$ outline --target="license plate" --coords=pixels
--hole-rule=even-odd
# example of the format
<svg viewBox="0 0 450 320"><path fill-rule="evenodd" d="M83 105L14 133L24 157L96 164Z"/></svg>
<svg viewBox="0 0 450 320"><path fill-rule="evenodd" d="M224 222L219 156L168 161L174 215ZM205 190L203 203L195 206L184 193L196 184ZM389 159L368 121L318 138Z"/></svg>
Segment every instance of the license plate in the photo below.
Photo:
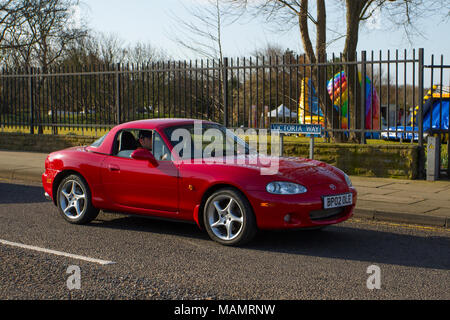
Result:
<svg viewBox="0 0 450 320"><path fill-rule="evenodd" d="M348 193L344 194L329 196L324 196L323 199L323 205L324 209L334 208L348 206L348 205L352 205L353 201L352 197L352 193Z"/></svg>

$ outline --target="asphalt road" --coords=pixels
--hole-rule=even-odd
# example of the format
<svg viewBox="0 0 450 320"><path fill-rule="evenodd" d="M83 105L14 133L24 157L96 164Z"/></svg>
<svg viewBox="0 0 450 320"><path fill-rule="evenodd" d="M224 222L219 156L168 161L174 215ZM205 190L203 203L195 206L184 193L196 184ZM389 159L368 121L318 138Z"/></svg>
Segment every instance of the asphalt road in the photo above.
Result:
<svg viewBox="0 0 450 320"><path fill-rule="evenodd" d="M0 299L295 299L450 299L450 232L444 229L354 220L319 231L261 232L252 243L243 248L224 247L212 241L194 225L161 221L133 216L101 213L95 221L85 226L70 225L59 216L56 207L44 199L42 186L0 181ZM5 244L5 241L115 262L106 265ZM379 266L380 289L368 290L367 279L373 274L366 272L371 265ZM67 269L75 264L80 269L80 289L68 290L67 281L72 275Z"/></svg>

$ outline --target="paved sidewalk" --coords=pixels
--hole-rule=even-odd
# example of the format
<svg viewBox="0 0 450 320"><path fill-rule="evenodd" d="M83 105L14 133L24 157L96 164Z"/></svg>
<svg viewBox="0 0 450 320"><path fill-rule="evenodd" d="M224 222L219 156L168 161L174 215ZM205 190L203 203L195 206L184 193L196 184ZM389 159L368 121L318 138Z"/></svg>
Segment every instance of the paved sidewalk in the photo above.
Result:
<svg viewBox="0 0 450 320"><path fill-rule="evenodd" d="M355 212L355 216L378 220L382 220L438 226L450 228L450 181L437 181L433 182L421 180L407 180L351 176L352 182L358 192L358 198Z"/></svg>
<svg viewBox="0 0 450 320"><path fill-rule="evenodd" d="M431 182L420 180L407 180L351 176L352 181L358 192L357 206L355 210L355 217L376 220L392 221L406 223L437 226L450 228L450 181L441 181ZM8 151L0 151L0 178L9 180L41 182L41 176L44 170L44 162L47 154L39 153Z"/></svg>

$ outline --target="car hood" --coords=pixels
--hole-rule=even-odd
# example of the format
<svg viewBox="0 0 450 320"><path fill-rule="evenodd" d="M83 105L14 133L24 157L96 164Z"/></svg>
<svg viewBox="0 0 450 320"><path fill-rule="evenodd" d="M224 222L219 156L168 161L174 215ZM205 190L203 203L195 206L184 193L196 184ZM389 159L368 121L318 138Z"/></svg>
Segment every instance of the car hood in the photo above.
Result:
<svg viewBox="0 0 450 320"><path fill-rule="evenodd" d="M345 180L343 173L338 169L323 162L309 159L297 158L279 158L279 167L277 177L283 178L289 180L295 181L305 186L311 186L325 184L342 184Z"/></svg>
<svg viewBox="0 0 450 320"><path fill-rule="evenodd" d="M344 174L340 169L320 161L295 157L280 157L258 156L239 156L226 160L240 161L241 165L257 171L262 176L266 176L266 180L271 181L290 181L301 184L305 186L312 186L324 184L346 185ZM245 164L242 164L245 160Z"/></svg>

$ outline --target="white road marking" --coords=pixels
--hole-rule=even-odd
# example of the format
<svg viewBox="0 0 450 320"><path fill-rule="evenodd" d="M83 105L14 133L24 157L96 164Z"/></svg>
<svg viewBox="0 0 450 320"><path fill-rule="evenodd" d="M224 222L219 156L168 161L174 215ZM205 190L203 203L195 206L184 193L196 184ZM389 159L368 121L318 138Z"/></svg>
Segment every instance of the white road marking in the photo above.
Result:
<svg viewBox="0 0 450 320"><path fill-rule="evenodd" d="M57 255L84 261L95 263L102 265L108 265L113 264L116 262L92 258L79 255L76 255L64 252L49 249L18 243L8 241L0 239L0 244L17 247L21 248L40 252Z"/></svg>

